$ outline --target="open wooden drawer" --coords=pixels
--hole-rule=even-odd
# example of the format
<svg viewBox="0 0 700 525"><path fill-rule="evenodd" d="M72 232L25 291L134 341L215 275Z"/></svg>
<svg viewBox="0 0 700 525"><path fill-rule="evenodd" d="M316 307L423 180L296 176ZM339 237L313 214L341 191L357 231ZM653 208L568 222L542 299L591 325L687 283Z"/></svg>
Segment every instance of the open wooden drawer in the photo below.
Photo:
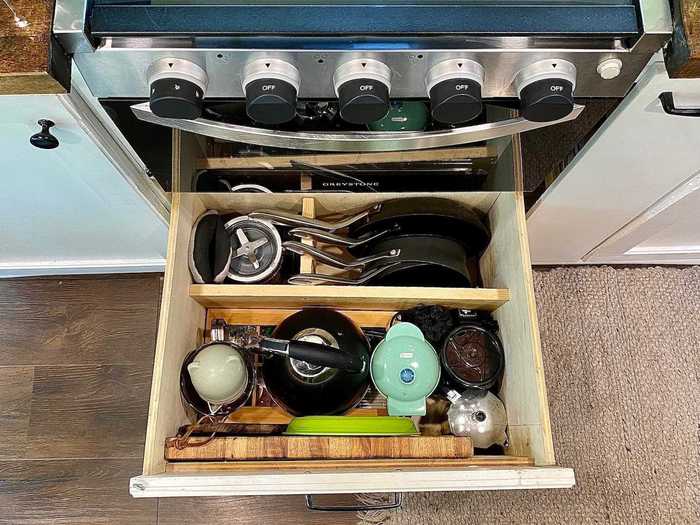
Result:
<svg viewBox="0 0 700 525"><path fill-rule="evenodd" d="M168 257L155 359L143 471L143 475L132 478L129 491L136 497L349 493L542 488L565 488L575 484L572 469L556 467L531 276L522 193L516 192L430 194L478 208L487 214L493 238L479 264L485 288L477 289L263 285L193 285L188 268L188 245L191 228L196 218L206 209L246 213L254 209L275 207L287 211L302 212L302 198L313 198L317 216L357 210L377 201L420 194L304 194L222 194L173 194ZM179 393L179 371L184 356L202 342L208 308L264 309L320 306L351 310L393 312L420 303L490 310L499 324L506 355L506 369L500 394L508 412L510 445L507 456L532 458L530 464L494 457L471 465L456 467L436 464L417 468L388 464L376 469L349 462L347 467L325 468L321 459L298 469L278 463L242 468L233 463L207 463L168 464L164 458L165 438L175 435L179 426L188 423Z"/></svg>

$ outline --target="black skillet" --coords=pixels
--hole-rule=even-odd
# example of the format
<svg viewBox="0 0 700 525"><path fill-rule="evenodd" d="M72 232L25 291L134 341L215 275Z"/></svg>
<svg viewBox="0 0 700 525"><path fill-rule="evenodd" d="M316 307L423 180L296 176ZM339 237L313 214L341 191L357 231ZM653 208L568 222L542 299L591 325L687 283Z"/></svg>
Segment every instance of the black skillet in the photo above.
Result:
<svg viewBox="0 0 700 525"><path fill-rule="evenodd" d="M349 226L347 234L351 237L360 238L364 236L372 236L386 232L403 235L418 235L429 234L457 240L465 246L469 255L480 254L490 242L490 232L477 212L471 208L460 205L448 199L433 197L395 198L382 202L378 212L370 214L363 220Z"/></svg>
<svg viewBox="0 0 700 525"><path fill-rule="evenodd" d="M361 241L370 239L401 235L419 235L428 234L456 240L464 246L468 255L480 255L490 242L490 233L479 214L471 208L456 203L448 199L433 197L409 197L388 200L374 205L353 216L337 222L310 219L295 215L269 210L262 210L251 213L251 217L266 219L279 225L316 230L322 230L332 234L343 229L347 229L348 237ZM366 253L371 242L359 242L356 246L348 246L348 250L357 256Z"/></svg>
<svg viewBox="0 0 700 525"><path fill-rule="evenodd" d="M288 280L292 284L366 284L390 286L400 285L411 286L469 287L475 282L471 279L468 269L468 256L463 246L455 240L434 235L406 235L398 237L391 237L370 243L367 248L367 255L360 258L352 258L340 257L310 245L292 241L282 243L285 249L294 253L310 255L319 261L343 270L359 270L361 274L348 278L341 278L318 274L302 274L293 276Z"/></svg>

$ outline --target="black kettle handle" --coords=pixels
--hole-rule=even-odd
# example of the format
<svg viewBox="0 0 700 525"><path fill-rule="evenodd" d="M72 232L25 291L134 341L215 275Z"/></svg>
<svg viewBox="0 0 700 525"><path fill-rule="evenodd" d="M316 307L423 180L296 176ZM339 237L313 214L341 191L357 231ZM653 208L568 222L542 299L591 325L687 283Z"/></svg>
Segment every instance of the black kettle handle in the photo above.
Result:
<svg viewBox="0 0 700 525"><path fill-rule="evenodd" d="M260 343L259 347L264 352L281 355L291 358L300 360L314 365L340 369L351 372L362 372L365 367L365 361L360 357L343 350L321 344L309 342L292 340L291 341L268 338L264 338Z"/></svg>

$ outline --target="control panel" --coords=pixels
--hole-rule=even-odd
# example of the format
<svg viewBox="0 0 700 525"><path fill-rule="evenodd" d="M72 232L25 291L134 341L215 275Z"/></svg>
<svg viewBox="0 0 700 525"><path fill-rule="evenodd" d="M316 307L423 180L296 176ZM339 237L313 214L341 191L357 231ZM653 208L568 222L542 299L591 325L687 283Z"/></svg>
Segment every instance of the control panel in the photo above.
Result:
<svg viewBox="0 0 700 525"><path fill-rule="evenodd" d="M461 125L478 117L483 111L483 93L489 72L480 62L465 56L431 60L422 79L397 75L385 61L369 56L339 60L331 74L324 77L304 77L298 64L291 59L258 57L245 63L239 72L242 90L234 91L231 98L242 91L246 104L246 114L256 124L277 126L295 119L298 99L303 83L332 84L332 98L336 99L341 119L353 125L368 125L385 117L389 111L391 99L396 97L393 83L409 81L420 84L417 98L429 99L431 118L436 122L449 125ZM577 67L565 59L553 58L527 64L515 73L508 88L520 98L521 117L537 123L557 120L569 114L574 106L574 92L577 82ZM153 63L149 69L150 107L157 116L168 118L195 119L200 117L211 78L202 66L180 58L165 58Z"/></svg>

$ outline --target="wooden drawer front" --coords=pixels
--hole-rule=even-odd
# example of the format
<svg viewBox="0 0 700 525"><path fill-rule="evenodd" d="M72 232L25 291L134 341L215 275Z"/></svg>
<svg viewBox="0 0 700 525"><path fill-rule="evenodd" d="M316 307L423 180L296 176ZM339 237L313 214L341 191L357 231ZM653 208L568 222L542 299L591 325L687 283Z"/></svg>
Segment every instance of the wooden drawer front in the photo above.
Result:
<svg viewBox="0 0 700 525"><path fill-rule="evenodd" d="M537 488L569 487L574 484L573 470L557 467L555 462L532 283L522 196L520 192L429 194L478 208L488 215L493 239L479 262L484 288L476 289L262 285L192 285L187 262L190 231L195 219L206 209L243 213L267 207L302 212L302 196L289 194L174 194L166 271L155 360L144 461L143 475L131 479L131 493L138 497L329 493ZM164 449L166 438L175 435L180 425L188 423L179 395L179 373L183 357L202 342L208 308L232 308L245 320L265 309L265 316L276 317L275 308L285 311L306 306L325 306L384 315L419 304L439 304L491 310L498 323L506 354L506 369L500 393L508 412L510 445L505 456L477 456L469 463L442 462L415 465L387 460L378 467L359 462L350 467L324 460L314 460L295 465L268 462L253 464L185 462L176 465L165 462ZM313 198L317 216L362 209L372 203L398 197L416 197L424 194L305 194L303 198Z"/></svg>

